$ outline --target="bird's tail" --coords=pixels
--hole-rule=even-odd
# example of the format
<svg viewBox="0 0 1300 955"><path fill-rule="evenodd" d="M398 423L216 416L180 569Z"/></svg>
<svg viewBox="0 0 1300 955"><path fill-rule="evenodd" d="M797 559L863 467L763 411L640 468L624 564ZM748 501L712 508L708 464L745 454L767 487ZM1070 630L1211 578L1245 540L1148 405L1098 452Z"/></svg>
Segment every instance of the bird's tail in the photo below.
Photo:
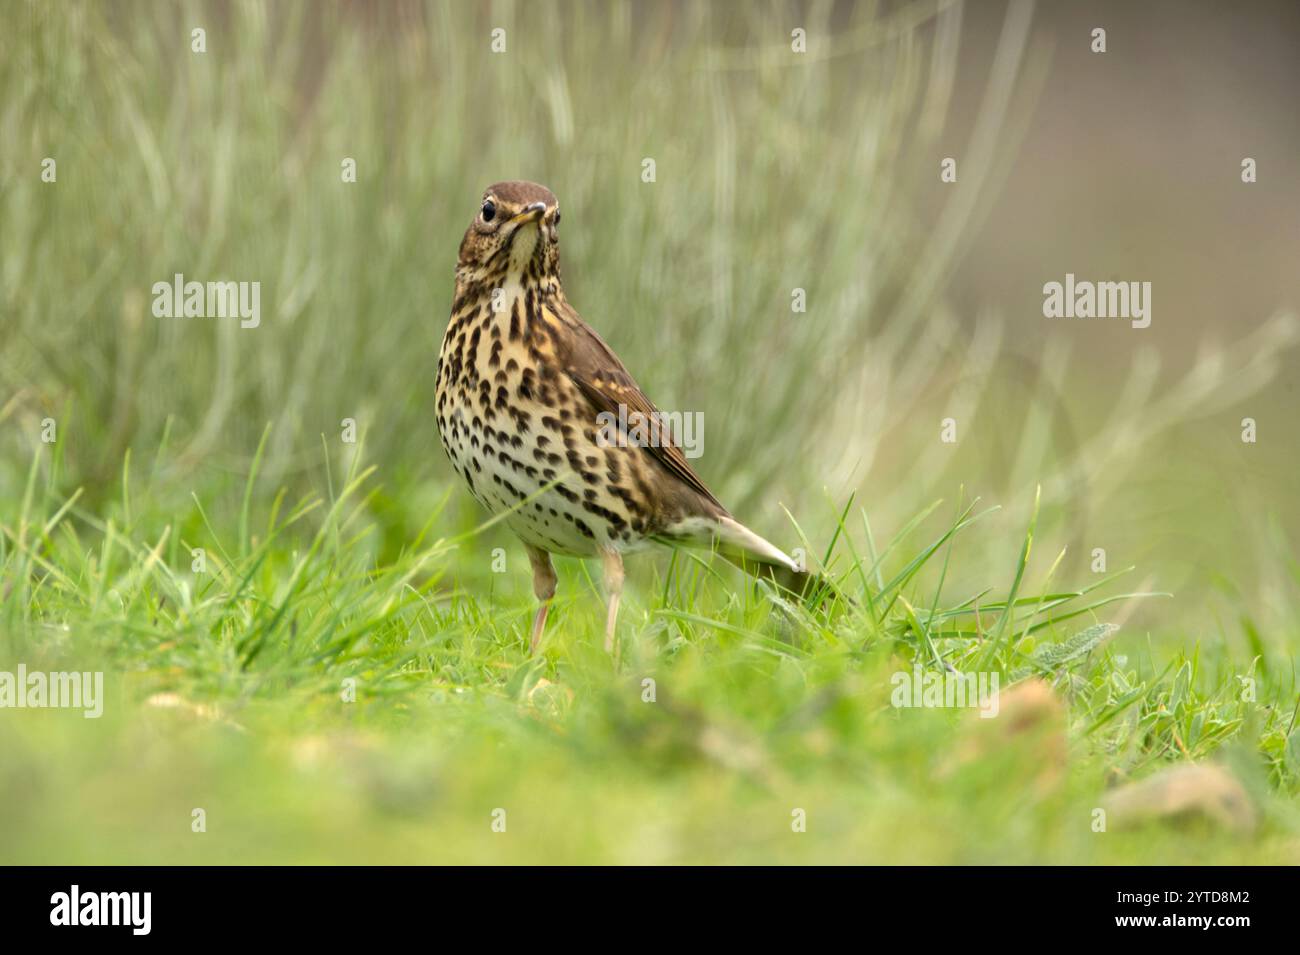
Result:
<svg viewBox="0 0 1300 955"><path fill-rule="evenodd" d="M833 583L824 575L801 568L800 564L771 543L729 516L718 516L712 527L712 536L719 552L724 558L753 575L770 581L783 590L803 599L814 598L818 604L830 598L845 599Z"/></svg>

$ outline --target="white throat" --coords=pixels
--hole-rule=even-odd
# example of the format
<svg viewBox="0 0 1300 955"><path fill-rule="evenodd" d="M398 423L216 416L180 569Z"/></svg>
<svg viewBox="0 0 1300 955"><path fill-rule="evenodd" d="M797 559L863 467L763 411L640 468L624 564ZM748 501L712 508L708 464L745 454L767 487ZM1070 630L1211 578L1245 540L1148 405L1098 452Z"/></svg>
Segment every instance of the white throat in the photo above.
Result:
<svg viewBox="0 0 1300 955"><path fill-rule="evenodd" d="M539 238L539 227L535 224L527 224L522 226L512 239L510 254L510 262L508 271L511 276L518 276L524 272L536 249Z"/></svg>

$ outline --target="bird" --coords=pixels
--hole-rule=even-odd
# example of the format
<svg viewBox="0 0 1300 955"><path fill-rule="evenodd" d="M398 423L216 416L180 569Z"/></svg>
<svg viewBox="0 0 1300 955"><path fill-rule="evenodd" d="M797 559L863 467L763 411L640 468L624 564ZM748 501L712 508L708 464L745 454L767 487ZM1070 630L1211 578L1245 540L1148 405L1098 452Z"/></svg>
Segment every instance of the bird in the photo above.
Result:
<svg viewBox="0 0 1300 955"><path fill-rule="evenodd" d="M442 447L475 499L520 539L530 562L537 605L529 642L529 654L537 652L558 582L551 555L601 559L607 605L604 650L615 654L616 625L624 580L624 556L658 544L711 546L730 561L796 595L806 596L827 582L734 518L692 468L670 427L654 427L665 420L617 355L568 300L561 280L559 250L560 205L546 186L526 181L502 181L486 188L459 248L450 318L441 345L436 374L436 419Z"/></svg>

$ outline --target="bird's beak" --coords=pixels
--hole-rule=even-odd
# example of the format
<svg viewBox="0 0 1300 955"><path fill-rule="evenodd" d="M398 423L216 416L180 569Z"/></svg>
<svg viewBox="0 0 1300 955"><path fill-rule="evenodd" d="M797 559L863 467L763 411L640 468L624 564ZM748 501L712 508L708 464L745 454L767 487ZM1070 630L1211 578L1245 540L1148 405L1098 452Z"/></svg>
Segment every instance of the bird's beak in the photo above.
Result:
<svg viewBox="0 0 1300 955"><path fill-rule="evenodd" d="M537 202L528 206L510 220L510 223L517 228L522 225L540 221L546 210L545 204L541 202Z"/></svg>

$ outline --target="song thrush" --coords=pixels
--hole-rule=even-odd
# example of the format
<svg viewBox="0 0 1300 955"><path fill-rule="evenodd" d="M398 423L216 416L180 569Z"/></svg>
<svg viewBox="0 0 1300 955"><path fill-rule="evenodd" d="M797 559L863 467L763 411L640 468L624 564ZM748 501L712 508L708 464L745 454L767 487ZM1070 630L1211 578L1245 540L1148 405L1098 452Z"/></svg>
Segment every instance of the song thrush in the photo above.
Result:
<svg viewBox="0 0 1300 955"><path fill-rule="evenodd" d="M728 559L798 594L808 591L819 578L802 570L788 555L734 519L703 483L667 430L647 429L658 441L627 440L629 427L610 440L606 422L659 422L658 412L616 355L568 302L561 283L558 248L559 209L552 191L533 182L509 181L490 186L460 246L451 316L440 350L436 387L437 422L444 449L476 499L520 537L531 561L538 606L529 648L537 648L557 582L550 554L601 558L609 601L604 648L612 650L624 572L622 555L656 542L712 544Z"/></svg>

